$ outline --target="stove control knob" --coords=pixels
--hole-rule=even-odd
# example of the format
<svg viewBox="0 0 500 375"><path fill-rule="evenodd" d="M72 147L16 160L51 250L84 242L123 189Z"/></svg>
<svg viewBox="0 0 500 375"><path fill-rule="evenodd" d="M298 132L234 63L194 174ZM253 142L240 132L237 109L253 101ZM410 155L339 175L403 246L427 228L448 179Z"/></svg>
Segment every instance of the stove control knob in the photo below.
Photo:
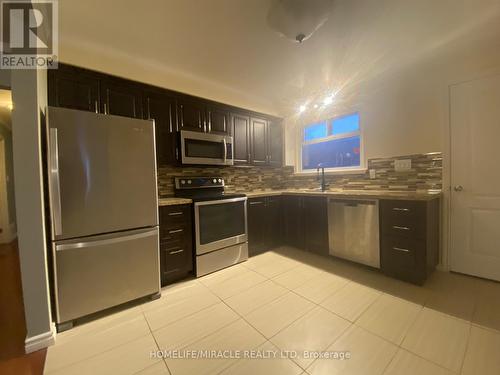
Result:
<svg viewBox="0 0 500 375"><path fill-rule="evenodd" d="M181 180L181 184L183 185L187 182L185 180Z"/></svg>
<svg viewBox="0 0 500 375"><path fill-rule="evenodd" d="M189 185L193 183L192 182L191 180L187 180L187 182Z"/></svg>
<svg viewBox="0 0 500 375"><path fill-rule="evenodd" d="M218 181L220 183L222 183L222 179L219 178Z"/></svg>
<svg viewBox="0 0 500 375"><path fill-rule="evenodd" d="M212 182L215 184L217 183L217 180L215 179L214 178Z"/></svg>

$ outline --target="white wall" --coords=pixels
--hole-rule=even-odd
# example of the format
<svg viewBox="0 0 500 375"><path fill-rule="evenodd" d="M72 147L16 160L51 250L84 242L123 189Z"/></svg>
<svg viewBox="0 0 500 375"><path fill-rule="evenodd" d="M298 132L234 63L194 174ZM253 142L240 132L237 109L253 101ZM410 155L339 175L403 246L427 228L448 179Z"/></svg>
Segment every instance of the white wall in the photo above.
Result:
<svg viewBox="0 0 500 375"><path fill-rule="evenodd" d="M448 56L444 59L437 59L433 61L420 61L397 71L380 77L370 82L364 82L353 88L348 87L337 97L338 101L327 110L310 112L289 117L285 120L286 126L286 165L296 165L295 157L298 144L297 139L298 129L305 124L359 110L361 123L364 133L365 159L396 156L445 150L446 144L446 131L448 124L448 85L492 74L500 68L500 53L494 49L488 55L471 52Z"/></svg>
<svg viewBox="0 0 500 375"><path fill-rule="evenodd" d="M12 93L14 108L12 115L15 192L19 249L24 306L27 330L26 351L30 352L49 345L53 342L47 266L47 254L45 225L40 133L42 128L42 121L41 114L47 104L47 84L46 71L22 70L14 70L11 75Z"/></svg>

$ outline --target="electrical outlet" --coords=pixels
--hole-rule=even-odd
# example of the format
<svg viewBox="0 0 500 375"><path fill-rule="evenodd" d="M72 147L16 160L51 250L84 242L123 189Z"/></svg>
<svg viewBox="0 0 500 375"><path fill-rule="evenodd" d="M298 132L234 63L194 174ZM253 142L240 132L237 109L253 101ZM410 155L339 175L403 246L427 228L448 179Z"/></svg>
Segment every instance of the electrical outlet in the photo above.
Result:
<svg viewBox="0 0 500 375"><path fill-rule="evenodd" d="M394 164L394 168L396 172L403 172L411 170L411 159L402 159L398 160L395 160Z"/></svg>
<svg viewBox="0 0 500 375"><path fill-rule="evenodd" d="M369 175L370 179L376 179L376 170L374 169L370 169L369 171Z"/></svg>

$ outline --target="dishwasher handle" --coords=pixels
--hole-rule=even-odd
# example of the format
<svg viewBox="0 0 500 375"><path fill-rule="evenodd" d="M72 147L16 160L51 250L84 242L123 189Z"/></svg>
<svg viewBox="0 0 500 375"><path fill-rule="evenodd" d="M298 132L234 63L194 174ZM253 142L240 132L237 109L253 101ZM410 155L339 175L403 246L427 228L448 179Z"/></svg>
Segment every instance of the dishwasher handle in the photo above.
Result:
<svg viewBox="0 0 500 375"><path fill-rule="evenodd" d="M330 203L341 204L348 207L356 207L360 205L368 205L372 206L377 204L377 200L365 200L347 199L343 199L333 198L335 199L330 199Z"/></svg>

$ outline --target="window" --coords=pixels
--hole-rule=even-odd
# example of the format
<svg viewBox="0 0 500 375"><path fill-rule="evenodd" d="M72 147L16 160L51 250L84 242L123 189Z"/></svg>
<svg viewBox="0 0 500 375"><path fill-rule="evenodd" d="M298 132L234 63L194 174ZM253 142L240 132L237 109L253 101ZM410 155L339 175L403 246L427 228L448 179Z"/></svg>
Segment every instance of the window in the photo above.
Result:
<svg viewBox="0 0 500 375"><path fill-rule="evenodd" d="M334 169L340 169L349 168L353 169L361 167L361 137L359 119L359 113L354 113L348 115L309 125L305 127L302 136L301 159L301 166L303 171L316 170L319 164L325 168Z"/></svg>

